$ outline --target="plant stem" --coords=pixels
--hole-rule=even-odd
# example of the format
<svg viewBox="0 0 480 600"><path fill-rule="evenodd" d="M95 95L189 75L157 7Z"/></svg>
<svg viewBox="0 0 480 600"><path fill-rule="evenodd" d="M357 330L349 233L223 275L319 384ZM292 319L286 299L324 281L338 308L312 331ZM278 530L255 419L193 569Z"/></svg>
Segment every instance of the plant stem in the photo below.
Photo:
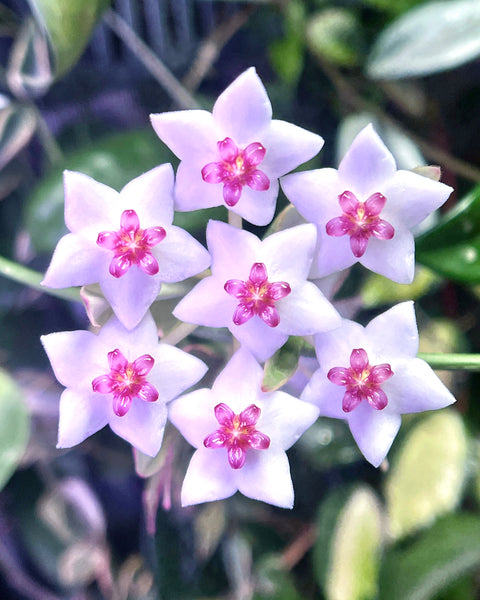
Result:
<svg viewBox="0 0 480 600"><path fill-rule="evenodd" d="M14 281L42 292L62 299L81 302L79 288L69 288L60 290L47 288L40 283L44 277L43 274L26 267L20 264L0 256L0 274Z"/></svg>
<svg viewBox="0 0 480 600"><path fill-rule="evenodd" d="M457 370L480 371L480 354L453 354L431 353L419 353L418 357L426 361L432 368L442 370Z"/></svg>

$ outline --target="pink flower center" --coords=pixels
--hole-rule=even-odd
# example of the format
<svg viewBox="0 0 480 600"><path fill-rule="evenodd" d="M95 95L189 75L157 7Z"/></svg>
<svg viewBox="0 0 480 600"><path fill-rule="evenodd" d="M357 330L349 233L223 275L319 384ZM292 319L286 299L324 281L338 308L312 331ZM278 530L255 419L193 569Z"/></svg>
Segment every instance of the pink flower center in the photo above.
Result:
<svg viewBox="0 0 480 600"><path fill-rule="evenodd" d="M119 231L105 231L98 234L97 243L100 247L112 251L114 255L109 267L109 271L112 276L118 278L124 275L132 265L137 265L141 270L150 275L155 275L159 269L158 262L151 252L151 248L161 242L166 236L165 228L159 226L141 229L137 213L133 210L125 210L121 216Z"/></svg>
<svg viewBox="0 0 480 600"><path fill-rule="evenodd" d="M240 198L243 186L246 185L256 191L264 191L269 189L270 181L266 174L257 168L264 158L266 153L264 146L258 142L253 142L241 150L232 139L228 137L222 141L216 142L221 161L209 163L202 168L202 177L205 182L214 184L223 182L223 198L228 207L232 207L236 205Z"/></svg>
<svg viewBox="0 0 480 600"><path fill-rule="evenodd" d="M362 348L352 350L350 357L350 367L335 367L329 370L327 377L333 383L340 386L345 386L346 390L343 399L342 407L344 412L351 412L362 400L366 400L374 409L381 410L387 405L388 401L387 395L381 388L381 384L392 376L393 372L390 365L386 363L372 366L369 363L367 352Z"/></svg>
<svg viewBox="0 0 480 600"><path fill-rule="evenodd" d="M96 377L92 382L93 391L103 394L113 394L113 409L116 415L120 417L127 413L134 398L139 398L148 402L153 402L157 400L159 395L155 387L145 380L154 365L154 360L152 356L146 354L139 357L131 363L125 357L118 348L108 353L108 361L110 369L109 373Z"/></svg>
<svg viewBox="0 0 480 600"><path fill-rule="evenodd" d="M247 281L232 279L227 281L224 286L225 291L240 301L233 315L233 321L235 325L241 325L251 319L254 315L258 315L269 327L276 327L280 321L280 317L275 305L277 301L286 296L291 292L291 286L286 282L282 282L269 283L266 268L263 263L254 263L251 268L249 277Z"/></svg>
<svg viewBox="0 0 480 600"><path fill-rule="evenodd" d="M394 227L379 216L386 202L385 196L378 192L371 195L365 202L359 201L352 191L344 191L339 197L339 203L343 212L342 216L331 219L326 225L326 230L328 235L337 237L349 234L351 249L355 257L360 258L365 253L369 238L373 236L380 239L387 240L392 239L394 235Z"/></svg>
<svg viewBox="0 0 480 600"><path fill-rule="evenodd" d="M253 404L249 406L238 415L234 413L232 409L224 403L220 403L214 409L215 415L220 427L204 439L204 446L211 449L220 448L227 448L228 459L230 466L234 469L239 469L244 465L246 456L246 449L251 448L257 450L267 449L270 445L270 438L256 429L256 425L262 410Z"/></svg>

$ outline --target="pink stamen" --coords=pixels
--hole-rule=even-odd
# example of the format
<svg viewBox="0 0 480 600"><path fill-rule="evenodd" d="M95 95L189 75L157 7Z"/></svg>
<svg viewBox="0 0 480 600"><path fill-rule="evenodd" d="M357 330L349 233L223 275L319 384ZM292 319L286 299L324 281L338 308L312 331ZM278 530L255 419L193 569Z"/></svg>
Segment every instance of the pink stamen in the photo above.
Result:
<svg viewBox="0 0 480 600"><path fill-rule="evenodd" d="M264 160L266 150L263 145L255 141L242 150L228 137L221 141L217 142L217 147L221 161L209 163L202 168L202 177L205 182L214 184L223 183L223 197L226 204L231 207L235 206L240 198L244 184L256 191L264 191L269 189L270 181L266 174L256 167Z"/></svg>
<svg viewBox="0 0 480 600"><path fill-rule="evenodd" d="M339 203L343 212L342 216L331 219L326 225L327 235L338 237L349 234L351 250L356 258L360 258L365 253L369 238L373 236L379 239L388 240L393 238L395 232L393 226L379 216L386 202L386 197L377 192L370 196L365 202L359 201L353 192L345 191L339 197Z"/></svg>
<svg viewBox="0 0 480 600"><path fill-rule="evenodd" d="M362 400L366 400L374 409L381 410L386 407L388 400L387 396L381 388L381 384L388 379L394 374L389 364L385 363L378 365L370 366L367 353L363 348L352 350L350 357L350 367L334 367L330 369L327 375L328 379L333 383L340 386L345 386L346 390L343 398L342 407L344 412L351 412Z"/></svg>
<svg viewBox="0 0 480 600"><path fill-rule="evenodd" d="M114 255L110 263L109 271L112 276L118 278L124 275L132 265L137 265L141 270L150 275L155 275L159 270L158 262L151 252L151 248L161 242L167 236L164 228L159 226L141 229L138 217L134 210L125 210L121 216L119 231L105 231L98 234L97 243L100 247L112 251Z"/></svg>
<svg viewBox="0 0 480 600"><path fill-rule="evenodd" d="M146 354L139 357L131 363L127 359L118 348L107 354L110 372L96 377L92 382L92 391L104 394L113 394L113 409L116 415L120 417L124 416L128 411L134 398L139 398L148 402L155 402L159 395L155 387L145 380L154 365L154 360L152 356Z"/></svg>
<svg viewBox="0 0 480 600"><path fill-rule="evenodd" d="M276 327L280 321L280 316L274 303L291 293L291 286L286 282L282 282L269 283L266 268L263 263L254 263L251 268L248 280L244 281L235 279L229 280L225 283L224 288L227 293L240 300L233 316L233 322L237 325L241 325L251 319L254 315L258 315L269 327Z"/></svg>
<svg viewBox="0 0 480 600"><path fill-rule="evenodd" d="M214 409L215 415L220 427L204 439L204 446L207 448L227 448L228 459L230 466L234 469L240 469L244 465L246 457L246 449L251 448L257 450L267 449L270 445L270 438L255 428L261 413L260 408L253 404L249 406L238 415L226 404L220 403Z"/></svg>

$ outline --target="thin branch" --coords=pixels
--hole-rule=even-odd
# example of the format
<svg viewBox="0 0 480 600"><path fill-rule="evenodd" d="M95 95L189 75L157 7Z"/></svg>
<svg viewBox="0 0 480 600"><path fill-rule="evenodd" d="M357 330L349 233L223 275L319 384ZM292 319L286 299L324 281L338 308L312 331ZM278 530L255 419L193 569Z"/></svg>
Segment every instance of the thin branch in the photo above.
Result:
<svg viewBox="0 0 480 600"><path fill-rule="evenodd" d="M183 85L189 90L193 92L197 89L219 56L224 47L237 32L247 23L249 18L255 12L256 8L254 5L243 8L243 10L236 12L229 18L223 22L200 44L195 58L191 67L183 79Z"/></svg>
<svg viewBox="0 0 480 600"><path fill-rule="evenodd" d="M476 371L480 371L480 354L453 354L431 353L419 353L417 356L427 362L433 369L444 370L455 370Z"/></svg>
<svg viewBox="0 0 480 600"><path fill-rule="evenodd" d="M281 556L281 562L284 568L290 570L295 567L315 543L317 532L316 526L313 523L304 529L283 552Z"/></svg>
<svg viewBox="0 0 480 600"><path fill-rule="evenodd" d="M179 82L165 65L158 57L143 41L119 14L110 9L104 13L104 21L118 36L123 42L133 53L155 79L178 105L181 109L191 109L200 108L201 106L189 91Z"/></svg>

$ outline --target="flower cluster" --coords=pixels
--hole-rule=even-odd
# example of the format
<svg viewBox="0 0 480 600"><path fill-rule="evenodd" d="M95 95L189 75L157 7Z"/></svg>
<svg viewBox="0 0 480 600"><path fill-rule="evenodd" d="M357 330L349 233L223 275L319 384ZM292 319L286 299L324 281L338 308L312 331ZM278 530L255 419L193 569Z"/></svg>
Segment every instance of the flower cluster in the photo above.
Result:
<svg viewBox="0 0 480 600"><path fill-rule="evenodd" d="M401 283L411 282L414 275L414 241L412 229L448 199L450 187L408 171L397 170L393 157L370 125L359 133L339 166L285 175L320 152L322 137L284 121L272 120L272 108L262 83L252 67L238 77L218 98L211 113L200 109L151 115L153 129L180 159L176 176L168 163L139 176L118 192L80 173L65 171L65 222L70 232L59 241L43 283L53 289L98 283L114 314L98 333L78 331L47 334L41 338L56 376L65 389L61 396L58 447L72 447L108 424L112 430L146 455L155 456L161 447L165 425L168 418L195 449L181 491L182 506L225 498L237 492L282 507L292 507L294 495L286 451L320 415L347 420L353 435L365 457L376 467L383 461L400 426L401 414L441 408L455 400L426 363L417 358L418 334L412 302L401 303L363 326L343 318L320 290L319 279L357 263ZM196 325L229 329L239 347L209 389L203 388L181 395L200 380L208 368L200 359L160 340L150 309L164 285L196 276L200 279L172 312L177 319ZM269 225L275 213L279 185L307 222L261 238L232 224L211 220L206 229L207 250L187 232L173 225L174 210L189 211L221 205L254 225ZM286 343L290 336L301 336L314 345L319 367L298 399L282 391L264 391L262 364Z"/></svg>

